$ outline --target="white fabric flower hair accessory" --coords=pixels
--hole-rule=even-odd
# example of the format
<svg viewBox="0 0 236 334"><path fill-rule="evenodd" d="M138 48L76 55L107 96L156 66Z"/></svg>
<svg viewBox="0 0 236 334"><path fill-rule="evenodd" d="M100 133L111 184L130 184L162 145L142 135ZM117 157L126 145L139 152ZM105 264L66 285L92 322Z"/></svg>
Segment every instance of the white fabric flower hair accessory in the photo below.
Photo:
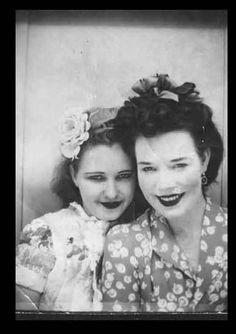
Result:
<svg viewBox="0 0 236 334"><path fill-rule="evenodd" d="M82 112L75 108L66 111L60 122L59 126L60 136L61 134L60 143L60 147L62 155L66 158L73 159L71 160L77 159L81 148L81 146L84 142L88 140L89 136L88 130L90 129L91 125L88 119L89 116L87 112Z"/></svg>

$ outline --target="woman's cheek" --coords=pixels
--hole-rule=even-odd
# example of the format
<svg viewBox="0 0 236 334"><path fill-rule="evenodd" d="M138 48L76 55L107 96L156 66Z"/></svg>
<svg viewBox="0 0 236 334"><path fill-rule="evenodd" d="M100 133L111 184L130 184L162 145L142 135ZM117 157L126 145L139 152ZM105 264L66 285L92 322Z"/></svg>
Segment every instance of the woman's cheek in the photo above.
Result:
<svg viewBox="0 0 236 334"><path fill-rule="evenodd" d="M135 189L135 180L130 179L130 180L124 182L122 189L122 191L126 196L127 197L133 197Z"/></svg>
<svg viewBox="0 0 236 334"><path fill-rule="evenodd" d="M154 184L154 180L155 181L151 175L147 176L149 175L143 175L145 174L142 173L138 174L138 177L139 185L142 191L146 193L146 192L150 192L150 191L152 188Z"/></svg>
<svg viewBox="0 0 236 334"><path fill-rule="evenodd" d="M79 190L80 188L80 193L82 197L82 198L86 198L90 200L96 200L100 197L103 192L104 188L104 184L102 183L96 182L89 180L86 179L82 181Z"/></svg>
<svg viewBox="0 0 236 334"><path fill-rule="evenodd" d="M201 180L200 173L199 171L194 169L184 173L183 172L181 176L179 175L178 181L179 179L179 184L184 186L185 187L190 188L197 187L200 183L201 185Z"/></svg>

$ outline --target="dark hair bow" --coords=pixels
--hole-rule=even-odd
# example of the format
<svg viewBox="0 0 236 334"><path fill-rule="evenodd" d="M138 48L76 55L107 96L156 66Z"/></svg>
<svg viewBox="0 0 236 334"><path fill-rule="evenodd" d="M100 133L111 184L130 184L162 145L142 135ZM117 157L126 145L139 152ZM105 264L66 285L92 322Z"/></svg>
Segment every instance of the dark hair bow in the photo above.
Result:
<svg viewBox="0 0 236 334"><path fill-rule="evenodd" d="M169 78L168 74L156 74L139 80L132 86L132 90L141 96L150 92L154 92L158 97L166 99L171 99L179 102L184 100L185 101L192 102L201 101L201 98L199 97L199 93L195 88L195 84L190 82L185 82L183 85L179 86L173 81Z"/></svg>

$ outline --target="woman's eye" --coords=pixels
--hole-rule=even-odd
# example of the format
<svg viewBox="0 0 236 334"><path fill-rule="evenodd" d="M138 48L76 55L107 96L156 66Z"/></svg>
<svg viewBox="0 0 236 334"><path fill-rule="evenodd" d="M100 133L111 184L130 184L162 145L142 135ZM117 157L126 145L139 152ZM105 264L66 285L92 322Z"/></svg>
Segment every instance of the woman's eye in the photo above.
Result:
<svg viewBox="0 0 236 334"><path fill-rule="evenodd" d="M154 167L148 167L150 166L142 168L142 171L145 172L152 172L156 170Z"/></svg>
<svg viewBox="0 0 236 334"><path fill-rule="evenodd" d="M121 173L123 174L119 174L118 179L128 179L132 177L132 173Z"/></svg>
<svg viewBox="0 0 236 334"><path fill-rule="evenodd" d="M179 169L187 167L187 164L185 163L181 163L174 165L175 170L176 168L178 168L176 169L181 168Z"/></svg>
<svg viewBox="0 0 236 334"><path fill-rule="evenodd" d="M105 179L104 176L100 175L93 175L95 176L90 176L89 179L95 181L103 181Z"/></svg>

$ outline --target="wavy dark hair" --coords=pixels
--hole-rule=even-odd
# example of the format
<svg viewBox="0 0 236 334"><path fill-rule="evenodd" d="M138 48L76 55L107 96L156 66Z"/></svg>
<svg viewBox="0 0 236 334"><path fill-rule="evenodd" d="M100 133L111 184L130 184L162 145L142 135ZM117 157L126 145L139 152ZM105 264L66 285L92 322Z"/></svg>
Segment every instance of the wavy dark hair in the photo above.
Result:
<svg viewBox="0 0 236 334"><path fill-rule="evenodd" d="M152 137L157 134L161 134L176 130L185 130L189 132L193 139L199 156L203 157L204 152L210 148L211 155L206 173L208 180L207 187L216 180L221 162L223 158L223 142L220 134L216 126L212 120L212 112L211 108L200 100L192 102L181 100L177 102L173 100L159 97L154 92L149 92L140 96L131 98L124 102L118 113L116 121L116 135L119 141L126 143L125 149L134 155L134 146L136 138L141 134L145 137Z"/></svg>
<svg viewBox="0 0 236 334"><path fill-rule="evenodd" d="M122 141L117 138L117 132L114 131L114 126L115 120L111 120L103 124L103 128L98 131L92 128L89 131L89 138L81 147L80 154L79 152L80 159L74 159L74 160L63 158L56 167L54 171L50 186L53 193L54 193L60 198L63 208L66 208L71 202L75 201L80 204L82 204L82 200L81 195L79 189L75 185L72 179L70 169L72 165L73 170L77 173L79 168L81 158L83 154L89 147L94 146L101 144L111 146L116 143L121 145L125 153L129 155L129 154L125 149L126 144ZM148 205L142 194L137 181L137 175L136 178L136 188L134 198L132 205L135 203L135 207L134 218L141 214L148 206ZM135 159L133 155L130 156L135 171L136 169L136 164Z"/></svg>

